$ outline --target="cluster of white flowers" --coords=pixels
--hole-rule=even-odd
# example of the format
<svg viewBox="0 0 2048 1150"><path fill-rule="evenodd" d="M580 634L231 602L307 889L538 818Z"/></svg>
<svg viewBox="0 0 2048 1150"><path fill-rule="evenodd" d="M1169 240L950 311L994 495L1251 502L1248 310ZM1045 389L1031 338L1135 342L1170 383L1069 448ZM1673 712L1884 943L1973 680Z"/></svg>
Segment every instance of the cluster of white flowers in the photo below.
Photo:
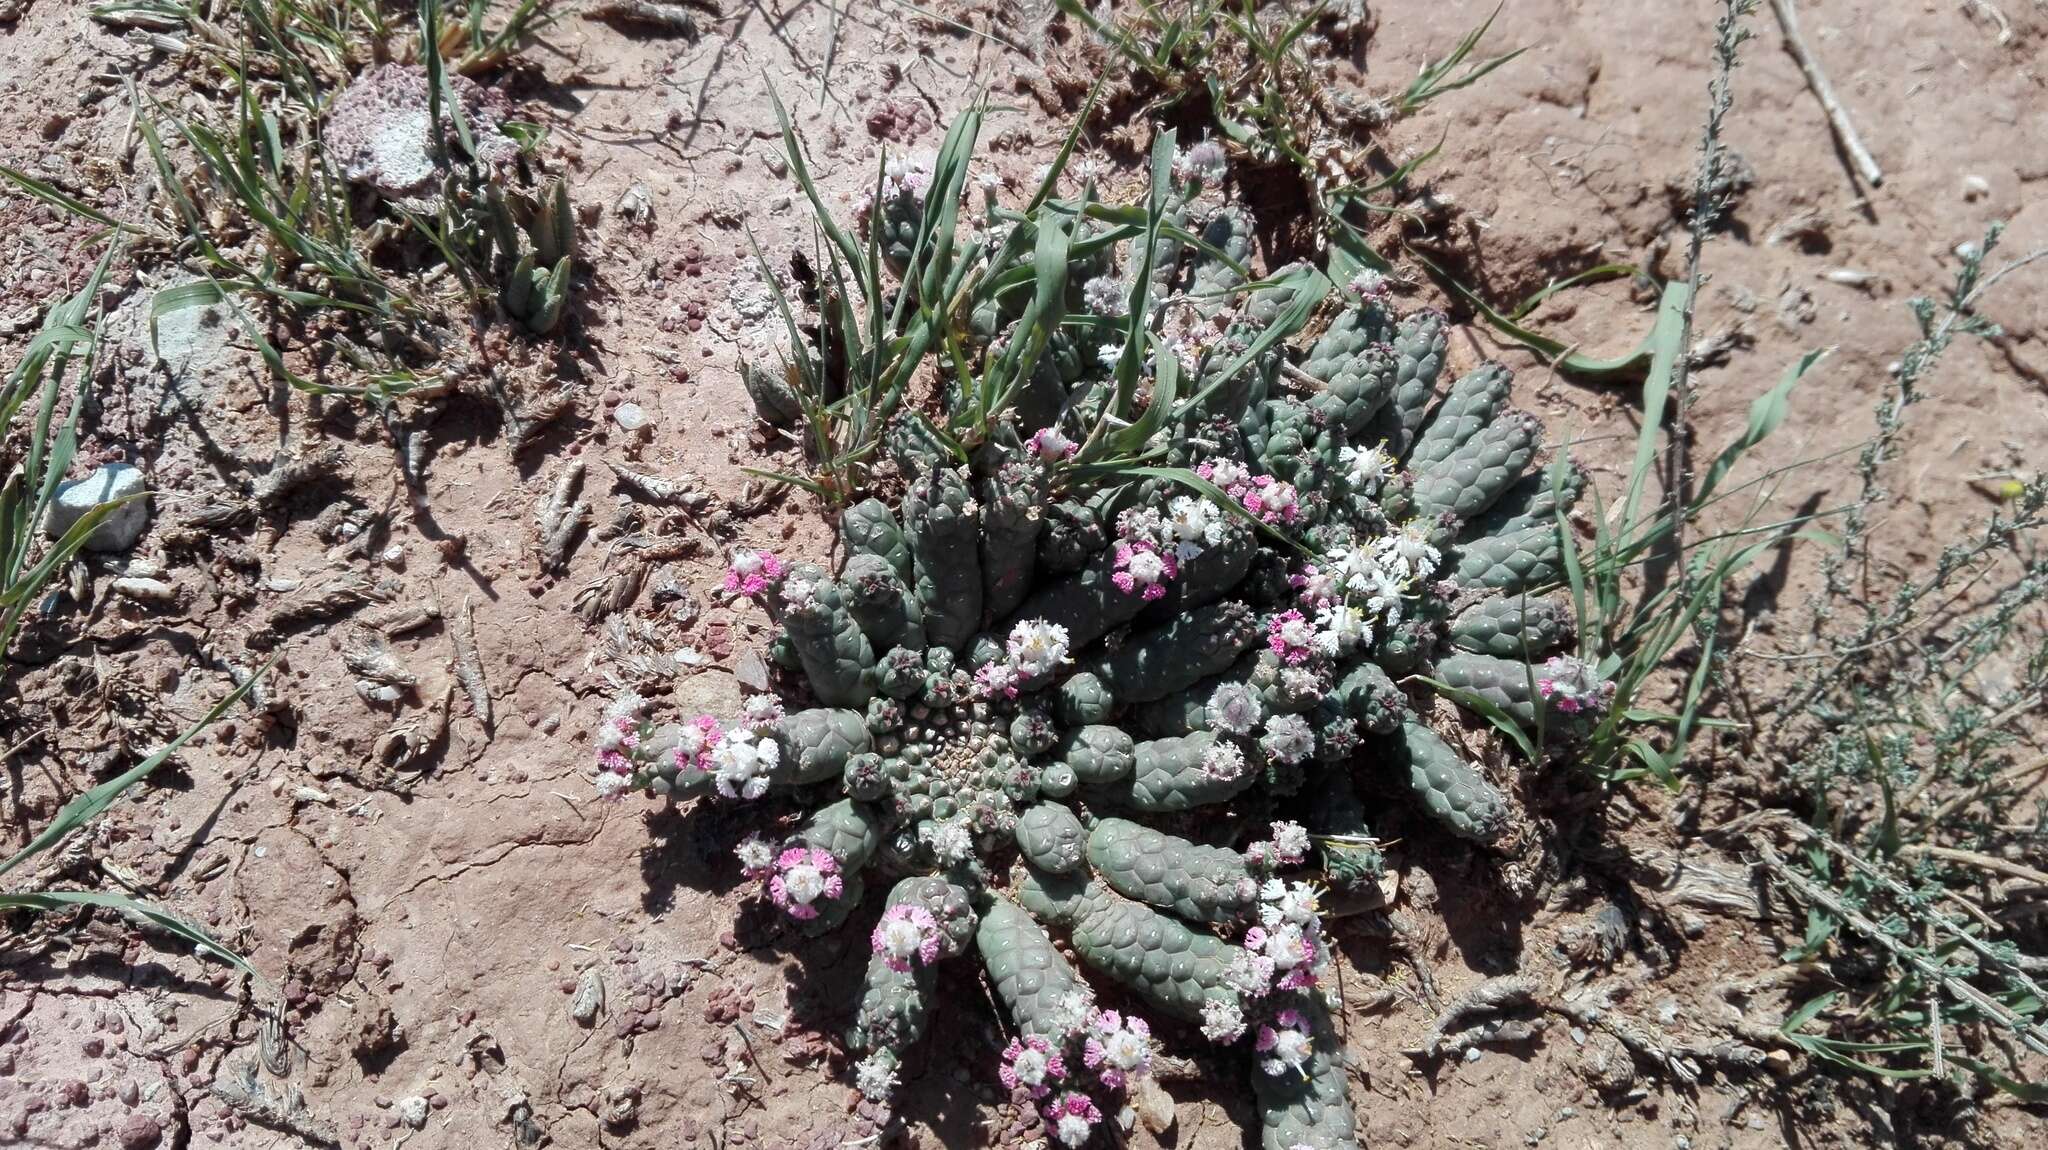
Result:
<svg viewBox="0 0 2048 1150"><path fill-rule="evenodd" d="M1223 510L1206 498L1182 495L1170 499L1164 522L1165 532L1179 559L1184 562L1197 556L1206 548L1221 545L1227 533Z"/></svg>
<svg viewBox="0 0 2048 1150"><path fill-rule="evenodd" d="M1306 761L1313 755L1316 743L1315 733L1308 721L1298 714L1283 714L1268 719L1259 745L1269 758L1284 764L1292 765Z"/></svg>
<svg viewBox="0 0 2048 1150"><path fill-rule="evenodd" d="M1381 446L1346 446L1339 449L1339 458L1352 485L1362 491L1373 494L1396 473L1396 460Z"/></svg>
<svg viewBox="0 0 2048 1150"><path fill-rule="evenodd" d="M744 873L751 878L764 877L773 866L775 850L772 844L757 832L750 834L735 847L734 853L740 862Z"/></svg>
<svg viewBox="0 0 2048 1150"><path fill-rule="evenodd" d="M1017 673L1033 678L1049 674L1067 659L1070 637L1064 627L1041 620L1026 620L1014 625L1005 648Z"/></svg>
<svg viewBox="0 0 2048 1150"><path fill-rule="evenodd" d="M1216 185L1221 183L1227 175L1227 154L1220 141L1205 138L1191 147L1177 151L1172 164L1172 174L1177 180L1205 185Z"/></svg>
<svg viewBox="0 0 2048 1150"><path fill-rule="evenodd" d="M855 1065L855 1085L864 1098L874 1102L888 1102L899 1082L896 1057L886 1049L880 1049Z"/></svg>
<svg viewBox="0 0 2048 1150"><path fill-rule="evenodd" d="M1236 1001L1224 998L1209 998L1202 1003L1200 1032L1211 1042L1222 1044L1233 1042L1243 1035L1245 1028L1245 1021L1242 1009Z"/></svg>
<svg viewBox="0 0 2048 1150"><path fill-rule="evenodd" d="M1203 752L1200 768L1204 774L1223 782L1231 782L1243 777L1249 767L1242 749L1235 743L1227 739L1217 739Z"/></svg>
<svg viewBox="0 0 2048 1150"><path fill-rule="evenodd" d="M1247 863L1256 870L1263 871L1275 868L1297 866L1305 862L1311 847L1311 835L1301 824L1290 821L1276 821L1271 824L1272 837L1247 844L1242 851Z"/></svg>
<svg viewBox="0 0 2048 1150"><path fill-rule="evenodd" d="M779 721L784 717L784 709L782 701L776 696L768 694L756 694L746 698L743 702L743 714L746 725L754 727L764 727Z"/></svg>
<svg viewBox="0 0 2048 1150"><path fill-rule="evenodd" d="M1376 628L1398 625L1417 586L1431 578L1442 563L1441 551L1428 540L1429 523L1417 519L1369 543L1332 550L1294 580L1304 605L1313 612L1314 635L1311 646L1320 654L1335 657L1348 654L1371 642Z"/></svg>
<svg viewBox="0 0 2048 1150"><path fill-rule="evenodd" d="M963 862L974 853L974 836L965 819L955 818L941 821L928 821L921 825L919 832L920 837L941 861L949 864Z"/></svg>
<svg viewBox="0 0 2048 1150"><path fill-rule="evenodd" d="M1305 860L1310 848L1310 837L1308 832L1301 824L1291 821L1277 821L1272 824L1272 842L1277 861L1285 865L1299 865Z"/></svg>
<svg viewBox="0 0 2048 1150"><path fill-rule="evenodd" d="M1084 305L1090 312L1103 317L1118 317L1126 314L1128 308L1127 289L1124 284L1113 276L1096 276L1083 283L1082 294Z"/></svg>
<svg viewBox="0 0 2048 1150"><path fill-rule="evenodd" d="M727 732L711 750L710 757L716 790L727 799L757 799L768 790L771 774L780 763L780 745L772 738L742 728Z"/></svg>
<svg viewBox="0 0 2048 1150"><path fill-rule="evenodd" d="M1206 705L1207 724L1211 730L1219 734L1243 737L1251 734L1264 719L1264 707L1257 693L1245 683L1225 682L1216 688Z"/></svg>

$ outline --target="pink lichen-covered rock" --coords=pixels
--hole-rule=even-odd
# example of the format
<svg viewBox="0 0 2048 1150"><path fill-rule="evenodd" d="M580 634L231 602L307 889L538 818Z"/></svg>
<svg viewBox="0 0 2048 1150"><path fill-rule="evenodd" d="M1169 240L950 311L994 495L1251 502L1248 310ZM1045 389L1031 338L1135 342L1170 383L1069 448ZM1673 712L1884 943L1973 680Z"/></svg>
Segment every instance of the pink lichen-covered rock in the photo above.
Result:
<svg viewBox="0 0 2048 1150"><path fill-rule="evenodd" d="M361 74L334 100L325 134L326 146L348 180L374 188L383 196L411 207L432 207L438 204L442 167L437 157L426 73L422 67L388 63ZM494 167L508 164L517 156L518 144L499 129L511 109L501 94L458 75L449 76L483 166ZM442 127L447 149L461 147L445 108Z"/></svg>

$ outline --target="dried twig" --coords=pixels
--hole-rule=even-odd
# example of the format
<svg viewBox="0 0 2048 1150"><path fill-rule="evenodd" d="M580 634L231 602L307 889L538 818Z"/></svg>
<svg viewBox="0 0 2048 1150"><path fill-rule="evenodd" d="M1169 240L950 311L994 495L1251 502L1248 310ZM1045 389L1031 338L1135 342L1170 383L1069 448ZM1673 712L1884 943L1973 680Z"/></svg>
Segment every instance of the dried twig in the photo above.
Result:
<svg viewBox="0 0 2048 1150"><path fill-rule="evenodd" d="M423 603L398 605L375 614L365 619L366 624L382 632L387 636L397 636L421 629L441 619L443 612L437 601L430 599Z"/></svg>
<svg viewBox="0 0 2048 1150"><path fill-rule="evenodd" d="M701 510L711 502L711 495L698 487L697 477L686 473L672 479L648 473L628 469L606 460L606 465L618 479L620 486L647 501L677 505L693 511Z"/></svg>
<svg viewBox="0 0 2048 1150"><path fill-rule="evenodd" d="M417 678L392 649L382 633L367 627L350 628L344 642L342 653L343 661L350 673L371 682L396 687L410 687L417 684Z"/></svg>
<svg viewBox="0 0 2048 1150"><path fill-rule="evenodd" d="M660 32L695 39L702 33L695 17L677 4L657 2L653 0L600 0L582 12L584 18L627 26L650 28Z"/></svg>
<svg viewBox="0 0 2048 1150"><path fill-rule="evenodd" d="M458 624L450 632L455 651L454 672L471 702L474 712L488 735L495 732L492 702L476 643L472 602L466 597Z"/></svg>
<svg viewBox="0 0 2048 1150"><path fill-rule="evenodd" d="M400 585L394 580L372 582L360 573L343 571L316 585L303 586L289 597L271 607L250 640L252 646L266 646L274 642L281 633L306 623L344 613L370 602L388 602L396 597Z"/></svg>
<svg viewBox="0 0 2048 1150"><path fill-rule="evenodd" d="M1404 1051L1412 1056L1435 1058L1447 1053L1455 1055L1493 1036L1480 1027L1467 1027L1465 1022L1475 1016L1526 1006L1534 1002L1537 988L1533 980L1520 976L1504 976L1485 981L1446 1005L1420 1047ZM1500 1035L1511 1041L1514 1035Z"/></svg>
<svg viewBox="0 0 2048 1150"><path fill-rule="evenodd" d="M1884 173L1863 143L1815 57L1802 38L1796 19L1793 0L1771 0L1771 6L1780 24L1787 47L1822 107L1838 140L1863 179L1873 187L1881 185Z"/></svg>
<svg viewBox="0 0 2048 1150"><path fill-rule="evenodd" d="M500 391L498 397L503 417L509 452L516 456L537 441L539 433L574 409L574 401L568 394L559 392L525 404L515 404Z"/></svg>
<svg viewBox="0 0 2048 1150"><path fill-rule="evenodd" d="M447 731L454 690L452 683L444 688L439 700L389 728L378 742L379 758L387 765L395 768L408 765L424 758L444 739Z"/></svg>
<svg viewBox="0 0 2048 1150"><path fill-rule="evenodd" d="M298 458L280 456L269 471L254 482L251 493L260 507L273 509L295 490L310 483L338 475L344 461L339 446L330 446Z"/></svg>
<svg viewBox="0 0 2048 1150"><path fill-rule="evenodd" d="M540 565L543 572L558 573L566 569L569 555L590 515L590 505L586 502L577 500L585 470L584 464L578 459L567 466L537 510L536 518L539 529Z"/></svg>

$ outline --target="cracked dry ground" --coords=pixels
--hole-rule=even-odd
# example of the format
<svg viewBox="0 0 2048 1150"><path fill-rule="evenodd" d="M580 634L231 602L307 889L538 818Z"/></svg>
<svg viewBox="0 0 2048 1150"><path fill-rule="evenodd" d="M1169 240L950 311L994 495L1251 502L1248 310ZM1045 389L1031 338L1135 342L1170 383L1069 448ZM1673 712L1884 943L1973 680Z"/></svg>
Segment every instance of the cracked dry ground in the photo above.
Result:
<svg viewBox="0 0 2048 1150"><path fill-rule="evenodd" d="M424 501L411 505L382 425L348 404L282 394L223 317L198 314L152 349L141 316L172 268L120 264L111 291L102 405L84 462L125 452L165 494L133 561L155 564L175 598L142 604L109 593L110 566L94 564L89 607L32 636L0 702L7 835L20 844L69 796L137 760L275 650L282 657L262 691L30 877L143 891L194 917L247 956L282 992L281 1024L268 1024L239 979L109 915L9 922L0 977L0 1140L51 1146L839 1146L867 1138L830 1037L852 1012L861 938L798 944L747 910L722 813L594 803L585 773L590 727L619 683L666 694L677 712L731 712L766 620L713 594L718 557L733 543L821 552L827 534L805 501L767 493L739 470L772 450L747 419L736 363L763 350L768 315L746 236L785 256L807 233L781 164L765 84L778 85L804 125L829 195L851 202L883 145L930 152L951 115L984 84L1019 109L994 119L986 162L1020 183L1056 148L1062 123L1036 101L1049 5L856 6L839 21L823 5L766 0L709 23L701 40L645 39L572 17L532 48L522 91L586 210L590 284L567 344L480 335L465 369L502 384L527 416L566 395L574 411L528 434L484 401L456 397L407 408L427 447ZM1401 886L1395 914L1337 925L1354 1099L1369 1144L1751 1146L2020 1138L2028 1120L2008 1108L1952 1127L1888 1093L1833 1086L1782 1057L1745 1076L1712 1065L1714 1043L1754 1039L1785 1011L1777 953L1797 920L1761 902L1732 842L1699 833L1755 807L1764 766L1715 762L1681 795L1629 790L1524 901L1424 826L1390 822ZM1832 153L1821 115L1767 30L1742 71L1731 142L1755 173L1714 262L1700 330L1743 335L1735 358L1704 373L1698 434L1717 444L1739 427L1748 397L1800 349L1838 344L1769 463L1853 444L1907 323L1898 300L1941 277L1945 251L2006 216L2019 250L2048 239L2039 133L2048 12L2013 4L2010 44L1958 7L1812 3L1806 22L1893 177L1859 203ZM1492 299L1516 300L1554 275L1612 259L1665 260L1705 88L1708 6L1551 3L1512 4L1494 34L1532 52L1384 141L1397 157L1449 136L1429 186L1450 209L1437 241ZM120 90L94 78L115 58L161 99L181 99L164 58L88 20L85 4L37 0L0 15L0 156L126 208L147 186ZM1906 532L1977 508L1964 476L2044 437L2040 295L2003 307L2004 339L1957 355L1970 391L1929 401ZM1417 1062L1441 1006L1506 974L1547 995L1604 995L1661 1043L1707 1050L1700 1078L1632 1056L1616 1033L1559 1018L1469 1060ZM908 1066L907 1141L923 1146L989 1144L1005 1126L981 986L943 983L962 1025L943 1027ZM100 251L86 230L15 197L0 203L0 339L9 360ZM1384 93L1482 19L1488 3L1380 4L1358 85ZM1587 434L1633 435L1627 396L1559 381L1467 329L1453 366L1495 355L1523 368L1524 404ZM1239 1146L1250 1103L1235 1073L1192 1062L1171 1076L1175 1147ZM1623 288L1607 284L1537 317L1619 350L1646 321ZM596 528L543 574L534 510L578 464ZM347 662L377 623L420 685L394 709L359 698ZM715 501L699 515L635 502L609 465L697 477ZM458 640L472 643L493 711L488 728L458 677ZM652 433L626 436L611 415L625 401L646 409ZM393 736L428 746L401 770L384 765ZM629 192L652 208L639 223L614 209ZM1113 180L1133 180L1131 156L1109 149ZM1820 277L1835 267L1863 273L1861 289ZM1795 596L1807 571L1772 573Z"/></svg>

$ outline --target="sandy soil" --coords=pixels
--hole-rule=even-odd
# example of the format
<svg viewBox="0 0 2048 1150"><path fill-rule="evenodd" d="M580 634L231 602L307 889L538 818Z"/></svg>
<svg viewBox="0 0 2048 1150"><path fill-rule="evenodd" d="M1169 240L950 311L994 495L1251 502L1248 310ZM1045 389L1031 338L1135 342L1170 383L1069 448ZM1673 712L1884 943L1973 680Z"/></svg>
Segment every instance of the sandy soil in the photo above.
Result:
<svg viewBox="0 0 2048 1150"><path fill-rule="evenodd" d="M190 314L151 351L146 300L180 273L157 258L122 262L107 293L110 351L88 457L139 460L165 496L134 555L177 589L169 605L114 597L109 563L92 566L90 604L31 636L0 700L7 842L20 844L68 798L168 738L274 650L283 657L261 692L35 877L133 887L200 919L279 985L289 1008L276 1034L225 972L113 918L11 923L0 974L0 1144L145 1147L397 1146L835 1147L866 1137L833 1037L852 1013L859 939L798 943L750 914L720 814L594 802L585 772L590 725L621 684L661 690L682 710L730 711L766 619L712 594L721 554L734 542L806 551L826 536L807 499L768 494L739 470L788 452L756 431L736 372L771 318L747 236L778 260L808 237L764 92L773 82L802 125L827 193L851 205L882 148L928 151L979 87L1018 109L992 119L984 163L1019 183L1049 156L1062 128L1026 90L1048 58L1047 4L941 5L944 21L891 4L858 5L839 23L823 5L765 0L708 23L701 40L650 38L570 17L504 83L571 177L594 273L561 345L488 334L456 357L535 404L560 390L576 409L517 449L493 405L463 395L405 407L430 448L422 508L408 500L384 427L350 403L282 395L225 317ZM1800 917L1761 898L1735 844L1700 832L1779 794L1768 765L1732 753L1703 764L1682 795L1634 787L1555 844L1557 869L1527 901L1425 826L1390 819L1403 881L1392 934L1339 925L1354 1099L1368 1144L1436 1147L1988 1144L2018 1137L2032 1120L2014 1109L1934 1110L1923 1095L1839 1084L1780 1052L1749 1073L1704 1058L1697 1078L1636 1060L1608 1033L1553 1022L1526 1042L1446 1065L1410 1058L1444 1002L1504 972L1600 996L1669 1042L1709 1047L1776 1024L1786 1006L1777 954ZM2006 0L2012 40L1967 5L1813 1L1806 30L1888 175L1881 189L1857 188L1766 13L1744 55L1728 139L1753 176L1711 252L1699 332L1738 335L1736 352L1699 376L1696 439L1713 450L1741 428L1748 401L1803 349L1832 345L1763 462L1834 453L1866 436L1888 363L1913 336L1906 297L1947 281L1954 247L2007 218L2012 251L2048 245L2047 8ZM1683 249L1681 208L1703 111L1712 6L1526 1L1502 12L1494 42L1532 50L1378 141L1396 158L1448 137L1425 187L1454 208L1434 241L1486 297L1513 302L1559 275L1618 259L1676 272ZM177 67L61 0L0 7L0 155L120 215L141 212L150 183L120 88L92 78L115 63L175 102ZM1971 475L2010 464L2048 438L2048 297L2035 278L1992 303L2003 338L1958 349L1924 406L1886 532L1902 565L1930 558L1929 530L1989 508ZM942 1028L908 1068L908 1145L992 1145L1005 1126L982 987L956 975ZM80 281L101 249L88 228L17 197L0 201L0 357L12 362L50 302ZM1629 392L1550 378L1533 359L1467 326L1455 356L1523 367L1520 402L1590 444L1596 479L1611 482L1635 426ZM1484 0L1379 5L1353 86L1384 95L1486 15ZM1167 1083L1178 1108L1168 1147L1237 1147L1251 1103L1236 1073L1194 1063ZM342 657L372 620L430 602L440 618L390 640L420 685L394 708L359 698ZM1603 353L1633 345L1649 317L1622 281L1552 302L1531 321ZM541 571L534 508L577 465L595 520L558 575ZM627 522L609 464L697 477L711 507ZM1768 571L1744 603L1760 617L1745 643L1777 651L1773 612L1794 606L1811 568L1800 558ZM446 711L449 731L411 771L385 767L379 740ZM451 669L467 610L496 715L487 729ZM629 573L646 579L629 608L594 623L577 606ZM1848 468L1836 459L1803 474L1780 502L1829 501ZM310 478L259 501L280 466L332 456ZM346 596L301 623L294 611L340 581ZM595 979L603 1007L579 1024L570 1004ZM626 401L652 417L637 437L614 421ZM616 209L629 192L652 206L643 224ZM245 508L216 528L204 511Z"/></svg>

